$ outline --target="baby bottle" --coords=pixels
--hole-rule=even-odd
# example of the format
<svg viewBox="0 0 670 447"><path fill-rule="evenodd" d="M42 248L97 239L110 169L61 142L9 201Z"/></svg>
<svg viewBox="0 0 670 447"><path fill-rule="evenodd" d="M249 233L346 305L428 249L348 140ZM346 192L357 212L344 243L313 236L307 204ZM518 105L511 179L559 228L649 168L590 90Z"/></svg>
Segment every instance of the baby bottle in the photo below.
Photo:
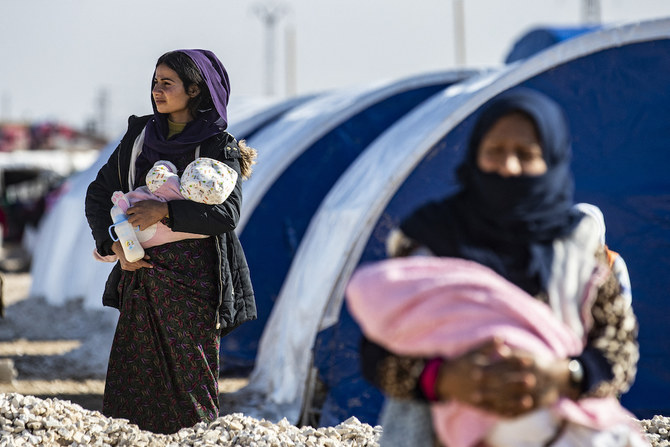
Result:
<svg viewBox="0 0 670 447"><path fill-rule="evenodd" d="M126 258L130 262L134 262L144 258L144 250L138 241L137 236L132 226L128 221L126 215L118 205L114 205L111 209L110 213L114 224L109 227L109 233L113 241L120 241ZM118 237L115 237L112 232L113 227Z"/></svg>

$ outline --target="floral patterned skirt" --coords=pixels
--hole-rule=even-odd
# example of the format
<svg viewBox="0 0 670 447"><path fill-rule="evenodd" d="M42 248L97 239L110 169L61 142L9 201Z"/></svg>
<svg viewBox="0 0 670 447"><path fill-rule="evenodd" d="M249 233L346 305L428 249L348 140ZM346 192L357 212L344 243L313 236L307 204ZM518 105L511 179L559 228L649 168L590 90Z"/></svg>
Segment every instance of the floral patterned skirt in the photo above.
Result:
<svg viewBox="0 0 670 447"><path fill-rule="evenodd" d="M144 429L157 433L173 433L184 427L189 427L201 421L211 421L218 417L219 331L215 329L218 298L218 263L214 237L176 242L146 249L154 269L143 268L134 272L123 272L119 287L121 299L120 314L110 355L103 400L103 414L110 417L124 418Z"/></svg>

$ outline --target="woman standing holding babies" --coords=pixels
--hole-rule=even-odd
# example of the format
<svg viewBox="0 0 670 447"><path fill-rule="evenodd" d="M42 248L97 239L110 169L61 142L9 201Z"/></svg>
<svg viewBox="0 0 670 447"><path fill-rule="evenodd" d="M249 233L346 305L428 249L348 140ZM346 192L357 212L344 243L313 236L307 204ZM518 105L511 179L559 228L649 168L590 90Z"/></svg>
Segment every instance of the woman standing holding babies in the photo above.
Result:
<svg viewBox="0 0 670 447"><path fill-rule="evenodd" d="M152 84L153 115L130 118L128 129L120 144L88 188L86 199L86 214L100 256L118 256L118 262L106 283L102 304L119 308L120 314L110 356L103 402L103 412L106 416L124 418L144 429L159 433L172 433L201 421L210 421L218 417L219 338L244 322L256 318L255 300L246 260L240 243L234 231L239 218L242 198L241 182L250 175L256 152L227 134L227 106L230 89L226 70L214 54L206 50L177 50L165 54L158 59ZM147 248L145 258L129 263L118 240L114 241L109 234L111 197L116 192L129 193L146 184L146 175L158 160L169 161L158 166L173 166L183 185L185 167L201 157L222 164L236 174L232 191L220 202L189 200L183 195L163 200L149 192L144 200L133 201L127 209L128 222L143 231L160 223L174 232L193 234L193 238L183 238Z"/></svg>

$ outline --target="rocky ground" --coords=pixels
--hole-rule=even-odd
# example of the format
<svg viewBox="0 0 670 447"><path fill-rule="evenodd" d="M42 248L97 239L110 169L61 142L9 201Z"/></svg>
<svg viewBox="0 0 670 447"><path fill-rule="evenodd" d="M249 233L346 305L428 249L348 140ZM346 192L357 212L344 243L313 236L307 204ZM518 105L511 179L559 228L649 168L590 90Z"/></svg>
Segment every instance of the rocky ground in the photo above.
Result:
<svg viewBox="0 0 670 447"><path fill-rule="evenodd" d="M339 446L360 447L378 446L381 428L362 424L354 417L334 427L316 428L292 426L285 418L275 423L246 416L240 413L225 415L210 423L200 423L170 435L160 435L142 430L122 419L106 418L96 411L90 411L70 402L53 399L42 400L35 397L18 394L0 394L0 446L42 445L55 446L102 446L173 447L180 446L277 447L299 446L312 447L335 447Z"/></svg>
<svg viewBox="0 0 670 447"><path fill-rule="evenodd" d="M352 418L335 427L296 427L284 419L275 423L238 413L228 414L209 424L202 423L172 435L158 435L140 430L125 420L106 418L100 413L105 372L116 319L116 310L85 310L81 302L71 301L62 306L52 306L43 299L27 298L31 280L29 273L4 273L4 292L5 316L0 321L0 446L46 445L51 446L175 446L286 447L294 446L323 447L351 447L378 446L382 428L370 426ZM653 447L670 446L670 419L658 415L655 419L639 421ZM246 378L225 378L219 382L222 398L246 385Z"/></svg>
<svg viewBox="0 0 670 447"><path fill-rule="evenodd" d="M158 435L141 430L124 420L107 418L100 413L106 368L118 311L111 309L92 310L84 308L83 303L73 300L62 306L53 306L41 298L28 297L31 281L30 273L5 273L3 289L4 318L0 318L0 447L18 445L181 446L207 445L272 447L305 446L377 446L382 428L363 424L352 418L335 427L321 428L297 427L284 420L275 423L237 413L229 414L210 424L200 424L171 436ZM243 377L232 377L219 380L220 398L225 401L227 395L242 388L248 381Z"/></svg>
<svg viewBox="0 0 670 447"><path fill-rule="evenodd" d="M0 365L8 359L12 362L16 371L16 378L10 382L0 382L0 392L5 393L13 392L45 398L55 398L69 400L87 409L100 411L107 359L113 336L117 313L114 309L85 310L81 302L71 301L63 306L54 306L41 299L33 298L27 299L31 280L29 273L4 273L4 289L5 317L0 320ZM220 381L221 393L234 392L246 384L246 378L227 378Z"/></svg>
<svg viewBox="0 0 670 447"><path fill-rule="evenodd" d="M57 398L72 401L92 410L100 410L104 382L105 358L101 351L110 346L114 328L114 315L106 312L84 312L80 303L73 302L61 308L50 305L41 299L27 299L31 281L30 273L4 273L4 294L5 316L0 321L0 358L13 362L15 373L14 381L0 381L0 392L7 393L13 392L45 398ZM96 327L101 330L91 330Z"/></svg>

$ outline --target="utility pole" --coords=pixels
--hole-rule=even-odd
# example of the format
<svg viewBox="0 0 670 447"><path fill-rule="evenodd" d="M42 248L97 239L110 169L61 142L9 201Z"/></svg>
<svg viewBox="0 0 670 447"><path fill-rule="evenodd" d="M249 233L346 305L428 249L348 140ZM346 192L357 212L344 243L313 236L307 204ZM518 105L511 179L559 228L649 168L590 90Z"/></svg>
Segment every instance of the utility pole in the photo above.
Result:
<svg viewBox="0 0 670 447"><path fill-rule="evenodd" d="M108 90L104 87L100 88L96 102L97 110L98 121L97 126L97 135L105 139L107 138L107 128L109 101L109 94Z"/></svg>
<svg viewBox="0 0 670 447"><path fill-rule="evenodd" d="M1 111L0 121L9 121L11 114L11 98L9 92L3 92L2 96Z"/></svg>
<svg viewBox="0 0 670 447"><path fill-rule="evenodd" d="M460 68L464 67L466 63L465 46L465 17L463 0L452 0L453 12L454 38L455 62L456 67Z"/></svg>
<svg viewBox="0 0 670 447"><path fill-rule="evenodd" d="M600 0L582 0L582 23L589 25L597 25L601 23L601 9Z"/></svg>
<svg viewBox="0 0 670 447"><path fill-rule="evenodd" d="M276 26L281 17L287 13L288 9L284 4L271 2L258 2L253 5L252 10L260 19L263 23L265 28L265 94L271 96L275 94L275 53L276 47L275 43L276 37Z"/></svg>
<svg viewBox="0 0 670 447"><path fill-rule="evenodd" d="M296 45L296 33L295 26L289 25L286 30L285 35L285 44L286 78L285 82L286 90L285 94L289 97L295 96L297 92L297 85L296 74L297 70Z"/></svg>

